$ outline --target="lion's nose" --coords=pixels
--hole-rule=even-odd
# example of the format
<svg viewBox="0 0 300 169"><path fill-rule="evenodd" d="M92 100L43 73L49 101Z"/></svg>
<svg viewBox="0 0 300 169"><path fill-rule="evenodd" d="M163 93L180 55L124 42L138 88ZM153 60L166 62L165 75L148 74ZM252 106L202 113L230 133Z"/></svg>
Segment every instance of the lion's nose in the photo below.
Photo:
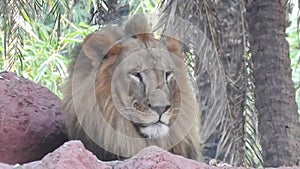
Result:
<svg viewBox="0 0 300 169"><path fill-rule="evenodd" d="M154 106L150 108L155 111L157 114L161 115L165 112L170 108L170 105L166 105L168 106Z"/></svg>

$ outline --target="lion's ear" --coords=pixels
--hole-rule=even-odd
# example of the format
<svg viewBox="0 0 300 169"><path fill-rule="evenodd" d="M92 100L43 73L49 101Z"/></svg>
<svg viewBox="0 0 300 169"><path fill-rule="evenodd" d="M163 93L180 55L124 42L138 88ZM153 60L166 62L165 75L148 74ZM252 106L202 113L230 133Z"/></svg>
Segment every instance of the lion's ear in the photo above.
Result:
<svg viewBox="0 0 300 169"><path fill-rule="evenodd" d="M135 14L129 19L125 25L125 30L126 34L130 36L135 37L140 40L144 42L148 41L153 38L151 37L153 36L151 30L150 26L147 21L146 17L142 14Z"/></svg>
<svg viewBox="0 0 300 169"><path fill-rule="evenodd" d="M116 43L116 38L109 34L104 34L105 32L101 33L93 33L87 36L84 40L83 44L83 48L82 48L85 55L89 60L91 60L93 66L96 66L104 57L105 56L109 58L110 56L115 55L113 56L118 55L120 54L122 50L122 46L114 43Z"/></svg>
<svg viewBox="0 0 300 169"><path fill-rule="evenodd" d="M93 33L89 35L84 39L83 46L83 51L87 58L88 58L91 60L95 60L102 56L103 57L109 48L109 47L111 44L112 43L110 39L104 39L106 38L102 35L98 33Z"/></svg>
<svg viewBox="0 0 300 169"><path fill-rule="evenodd" d="M181 50L181 46L179 41L173 37L167 37L165 42L167 47L168 51L180 57L180 58L184 58L184 57Z"/></svg>

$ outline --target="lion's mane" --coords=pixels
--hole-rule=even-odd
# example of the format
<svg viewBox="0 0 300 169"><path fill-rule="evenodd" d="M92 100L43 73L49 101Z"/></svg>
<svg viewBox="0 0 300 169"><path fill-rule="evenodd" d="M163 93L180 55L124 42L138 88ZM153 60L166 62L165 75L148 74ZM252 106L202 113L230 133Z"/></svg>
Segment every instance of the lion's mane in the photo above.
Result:
<svg viewBox="0 0 300 169"><path fill-rule="evenodd" d="M196 123L190 120L195 120L195 116L190 114L198 114L198 105L197 105L185 72L186 71L182 55L180 51L179 43L175 39L169 38L163 44L170 53L182 60L176 65L182 73L176 80L180 84L180 89L177 87L172 96L174 99L173 104L179 104L182 116L178 116L180 119L174 122L175 127L170 131L169 136L175 137L165 137L154 140L143 138L131 121L121 116L114 104L111 85L112 79L112 68L118 60L122 51L128 50L119 41L123 39L138 39L142 45L154 40L146 20L142 17L133 17L126 25L124 29L119 27L106 27L99 33L93 33L87 36L82 44L73 51L74 60L69 70L70 72L65 86L63 104L63 110L65 117L65 122L70 139L78 139L82 141L86 147L102 160L112 160L126 158L132 156L145 147L153 144L167 149L171 152L189 158L197 160L201 159L200 150L199 134L196 128ZM195 124L191 128L185 127L186 125L191 123ZM176 143L176 138L182 137L184 133L184 137ZM127 94L125 90L124 93L118 93L118 95ZM132 48L138 48L135 44ZM121 134L126 132L126 136Z"/></svg>

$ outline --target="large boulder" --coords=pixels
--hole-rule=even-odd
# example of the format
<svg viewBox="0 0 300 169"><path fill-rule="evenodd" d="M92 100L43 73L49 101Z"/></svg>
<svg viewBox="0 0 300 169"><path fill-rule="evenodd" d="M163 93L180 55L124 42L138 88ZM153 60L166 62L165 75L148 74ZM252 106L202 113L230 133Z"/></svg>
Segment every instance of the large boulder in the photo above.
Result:
<svg viewBox="0 0 300 169"><path fill-rule="evenodd" d="M0 162L11 164L20 163L24 163L43 158L48 153L59 147L62 143L66 141L66 138L64 126L62 122L63 117L61 113L60 99L46 88L29 80L19 77L15 74L10 72L0 72Z"/></svg>
<svg viewBox="0 0 300 169"><path fill-rule="evenodd" d="M14 165L0 164L0 169L12 169L16 168L21 169L219 169L244 169L241 167L220 167L210 166L204 163L200 163L177 155L172 154L160 148L155 146L151 146L144 149L135 156L131 158L124 161L118 161L102 162L96 158L97 157L87 150L80 141L69 141L63 145L53 152L45 156L42 160L28 163L21 165ZM281 167L278 169L299 169L299 167Z"/></svg>
<svg viewBox="0 0 300 169"><path fill-rule="evenodd" d="M11 165L1 164L0 162L0 169L2 165L3 169L13 169L14 167L20 169L112 169L112 167L98 160L97 157L87 150L85 148L81 142L79 141L69 141L64 144L56 150L54 152L50 153L43 158L42 160L28 163L27 164L10 166Z"/></svg>
<svg viewBox="0 0 300 169"><path fill-rule="evenodd" d="M150 146L144 149L135 156L114 167L116 169L136 169L145 168L149 169L153 168L160 169L206 169L204 168L211 169L217 169L217 167L211 166L208 165L204 163L200 163L193 160L187 159L181 156L177 155L175 155L163 149L156 146Z"/></svg>
<svg viewBox="0 0 300 169"><path fill-rule="evenodd" d="M42 160L21 165L10 166L0 163L0 169L2 164L4 169L12 169L17 166L20 169L34 169L38 168L45 169L114 169L151 169L153 168L160 169L217 169L217 167L210 166L206 164L197 162L177 155L172 154L167 151L155 146L151 146L146 148L140 152L135 156L129 159L124 161L120 161L102 162L96 158L96 156L86 149L80 141L71 141L67 142L52 153L50 153L43 158Z"/></svg>

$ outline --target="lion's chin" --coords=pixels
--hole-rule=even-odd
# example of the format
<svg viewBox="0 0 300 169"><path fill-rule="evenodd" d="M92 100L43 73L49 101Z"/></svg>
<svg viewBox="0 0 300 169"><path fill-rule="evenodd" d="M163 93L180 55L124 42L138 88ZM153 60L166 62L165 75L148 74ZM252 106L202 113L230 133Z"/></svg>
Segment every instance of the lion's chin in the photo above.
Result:
<svg viewBox="0 0 300 169"><path fill-rule="evenodd" d="M153 124L148 126L142 127L139 128L141 134L145 136L144 137L148 138L152 138L164 136L168 134L169 128L168 126L160 122Z"/></svg>

